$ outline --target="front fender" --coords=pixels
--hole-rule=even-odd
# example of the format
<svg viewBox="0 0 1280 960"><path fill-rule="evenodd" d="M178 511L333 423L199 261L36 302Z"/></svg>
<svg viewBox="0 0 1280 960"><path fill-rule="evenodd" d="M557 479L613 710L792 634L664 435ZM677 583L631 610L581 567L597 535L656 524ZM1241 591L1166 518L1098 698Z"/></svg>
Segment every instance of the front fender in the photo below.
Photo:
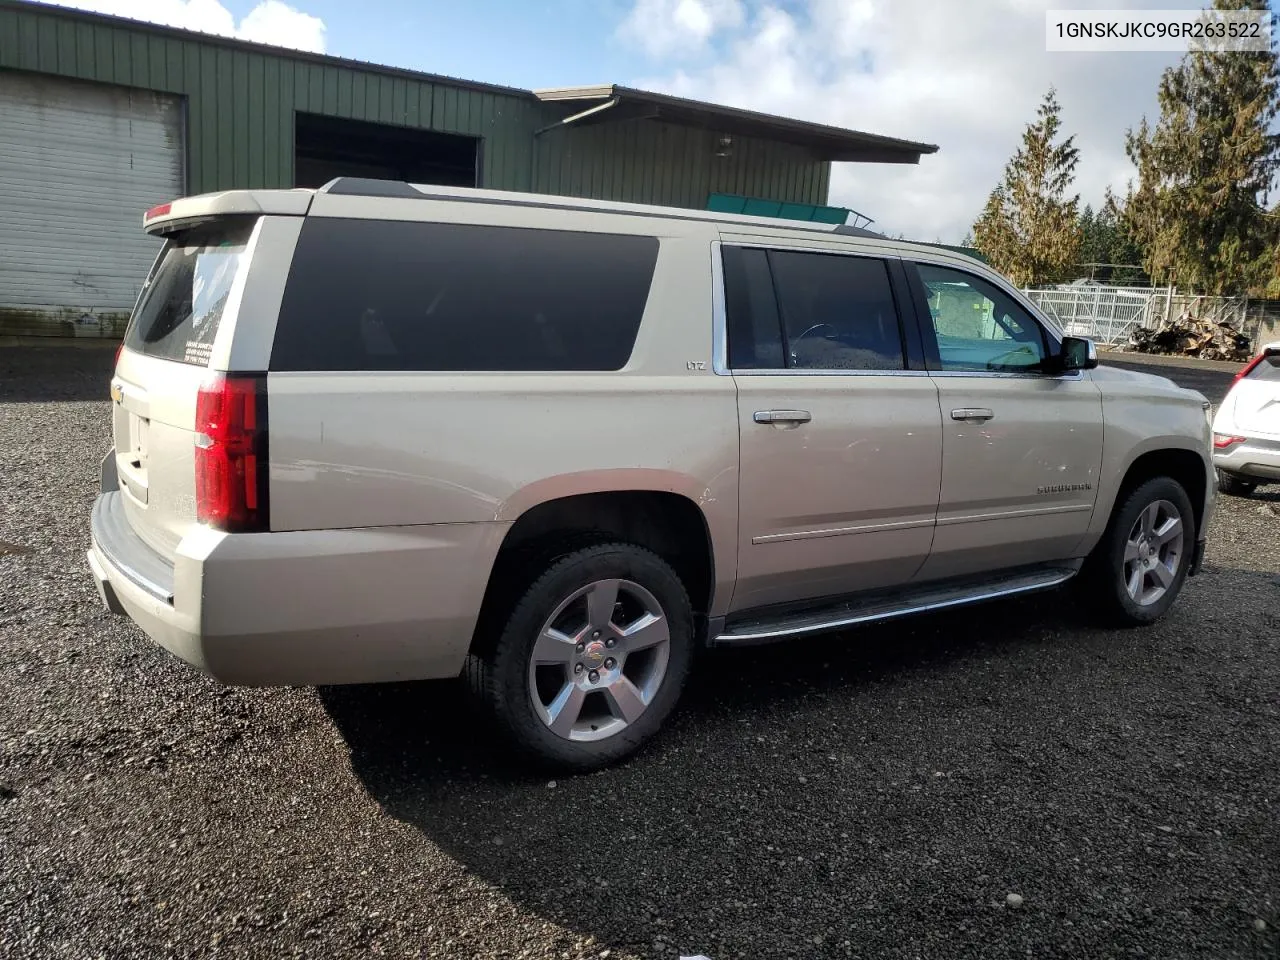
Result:
<svg viewBox="0 0 1280 960"><path fill-rule="evenodd" d="M1119 493L1126 478L1141 458L1172 450L1194 455L1201 462L1204 479L1204 495L1201 503L1197 505L1200 518L1197 539L1203 539L1213 512L1216 494L1216 485L1212 461L1203 439L1182 434L1163 434L1137 439L1118 449L1115 438L1108 438L1109 450L1104 449L1104 468L1101 475L1098 496L1086 541L1081 552L1088 553L1103 535L1114 511ZM1194 497L1194 491L1187 491Z"/></svg>

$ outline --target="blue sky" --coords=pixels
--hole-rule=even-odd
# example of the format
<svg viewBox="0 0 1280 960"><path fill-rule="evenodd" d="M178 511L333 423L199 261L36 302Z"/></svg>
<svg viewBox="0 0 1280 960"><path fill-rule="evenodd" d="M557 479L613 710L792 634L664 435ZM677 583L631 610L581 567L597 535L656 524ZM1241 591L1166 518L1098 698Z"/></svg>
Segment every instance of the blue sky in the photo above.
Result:
<svg viewBox="0 0 1280 960"><path fill-rule="evenodd" d="M357 4L344 0L315 0L298 6L325 21L328 53L432 72L525 88L621 81L646 72L646 59L632 47L613 36L629 5L618 0L545 0L536 3L513 0L370 0ZM256 4L256 0L221 0L240 21Z"/></svg>
<svg viewBox="0 0 1280 960"><path fill-rule="evenodd" d="M1065 132L1075 134L1081 157L1075 185L1083 201L1099 205L1108 187L1121 193L1134 172L1124 153L1124 131L1157 114L1156 92L1161 72L1179 59L1171 53L1048 53L1045 42L1045 10L1066 8L1200 8L1205 0L449 0L50 0L67 5L384 64L524 88L613 82L803 119L938 144L941 151L915 165L836 164L829 202L866 212L887 233L957 242L975 219L1048 87L1057 88Z"/></svg>

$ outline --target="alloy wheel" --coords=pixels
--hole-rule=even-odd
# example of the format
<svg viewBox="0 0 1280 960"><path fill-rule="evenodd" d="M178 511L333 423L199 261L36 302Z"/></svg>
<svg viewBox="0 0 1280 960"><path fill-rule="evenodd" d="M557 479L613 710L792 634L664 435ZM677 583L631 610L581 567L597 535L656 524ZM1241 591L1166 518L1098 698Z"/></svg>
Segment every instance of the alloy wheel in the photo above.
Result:
<svg viewBox="0 0 1280 960"><path fill-rule="evenodd" d="M1140 606L1149 606L1159 601L1175 582L1184 554L1184 526L1181 515L1173 503L1162 499L1149 504L1139 515L1126 539L1121 573L1128 596Z"/></svg>
<svg viewBox="0 0 1280 960"><path fill-rule="evenodd" d="M637 722L656 696L665 676L670 653L670 630L667 617L654 595L637 583L624 579L603 579L585 585L560 602L539 631L528 665L528 690L535 713L554 734L570 741L594 741L611 737Z"/></svg>

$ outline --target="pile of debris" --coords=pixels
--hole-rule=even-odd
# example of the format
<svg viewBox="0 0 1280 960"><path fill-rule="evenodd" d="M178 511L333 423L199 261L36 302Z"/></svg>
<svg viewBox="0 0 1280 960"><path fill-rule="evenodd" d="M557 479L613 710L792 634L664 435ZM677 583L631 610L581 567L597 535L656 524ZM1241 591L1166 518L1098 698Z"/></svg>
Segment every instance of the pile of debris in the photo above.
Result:
<svg viewBox="0 0 1280 960"><path fill-rule="evenodd" d="M1204 321L1184 315L1175 320L1164 322L1154 329L1138 328L1133 331L1128 342L1129 349L1142 353L1176 355L1212 360L1245 361L1251 357L1251 340L1228 321Z"/></svg>

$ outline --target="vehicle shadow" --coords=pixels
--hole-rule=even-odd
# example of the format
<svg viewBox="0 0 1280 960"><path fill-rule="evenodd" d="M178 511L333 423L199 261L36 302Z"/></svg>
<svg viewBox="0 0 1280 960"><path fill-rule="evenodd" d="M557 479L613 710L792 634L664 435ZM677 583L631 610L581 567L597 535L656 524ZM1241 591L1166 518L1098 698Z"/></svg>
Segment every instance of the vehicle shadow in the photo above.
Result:
<svg viewBox="0 0 1280 960"><path fill-rule="evenodd" d="M678 711L657 741L628 763L589 775L552 780L523 766L498 745L457 683L443 682L321 689L319 697L349 746L353 772L389 814L413 826L466 867L528 910L616 949L632 949L644 955L781 956L849 955L842 941L853 939L856 955L877 955L876 938L892 953L904 945L893 929L906 918L941 908L918 887L920 870L961 902L975 944L997 933L1006 883L1019 883L1019 841L1028 842L1026 811L1015 811L995 849L979 830L969 839L964 821L976 811L949 809L946 799L923 799L973 752L986 757L984 769L969 772L968 790L998 794L1007 780L1039 776L1017 740L1040 708L1035 690L1009 692L1009 661L1057 649L1055 658L1095 660L1110 646L1154 641L1063 624L1064 592L880 626L822 640L705 654ZM950 862L922 828L951 818L946 831L963 850ZM1054 883L1053 868L1039 866L1036 881Z"/></svg>

